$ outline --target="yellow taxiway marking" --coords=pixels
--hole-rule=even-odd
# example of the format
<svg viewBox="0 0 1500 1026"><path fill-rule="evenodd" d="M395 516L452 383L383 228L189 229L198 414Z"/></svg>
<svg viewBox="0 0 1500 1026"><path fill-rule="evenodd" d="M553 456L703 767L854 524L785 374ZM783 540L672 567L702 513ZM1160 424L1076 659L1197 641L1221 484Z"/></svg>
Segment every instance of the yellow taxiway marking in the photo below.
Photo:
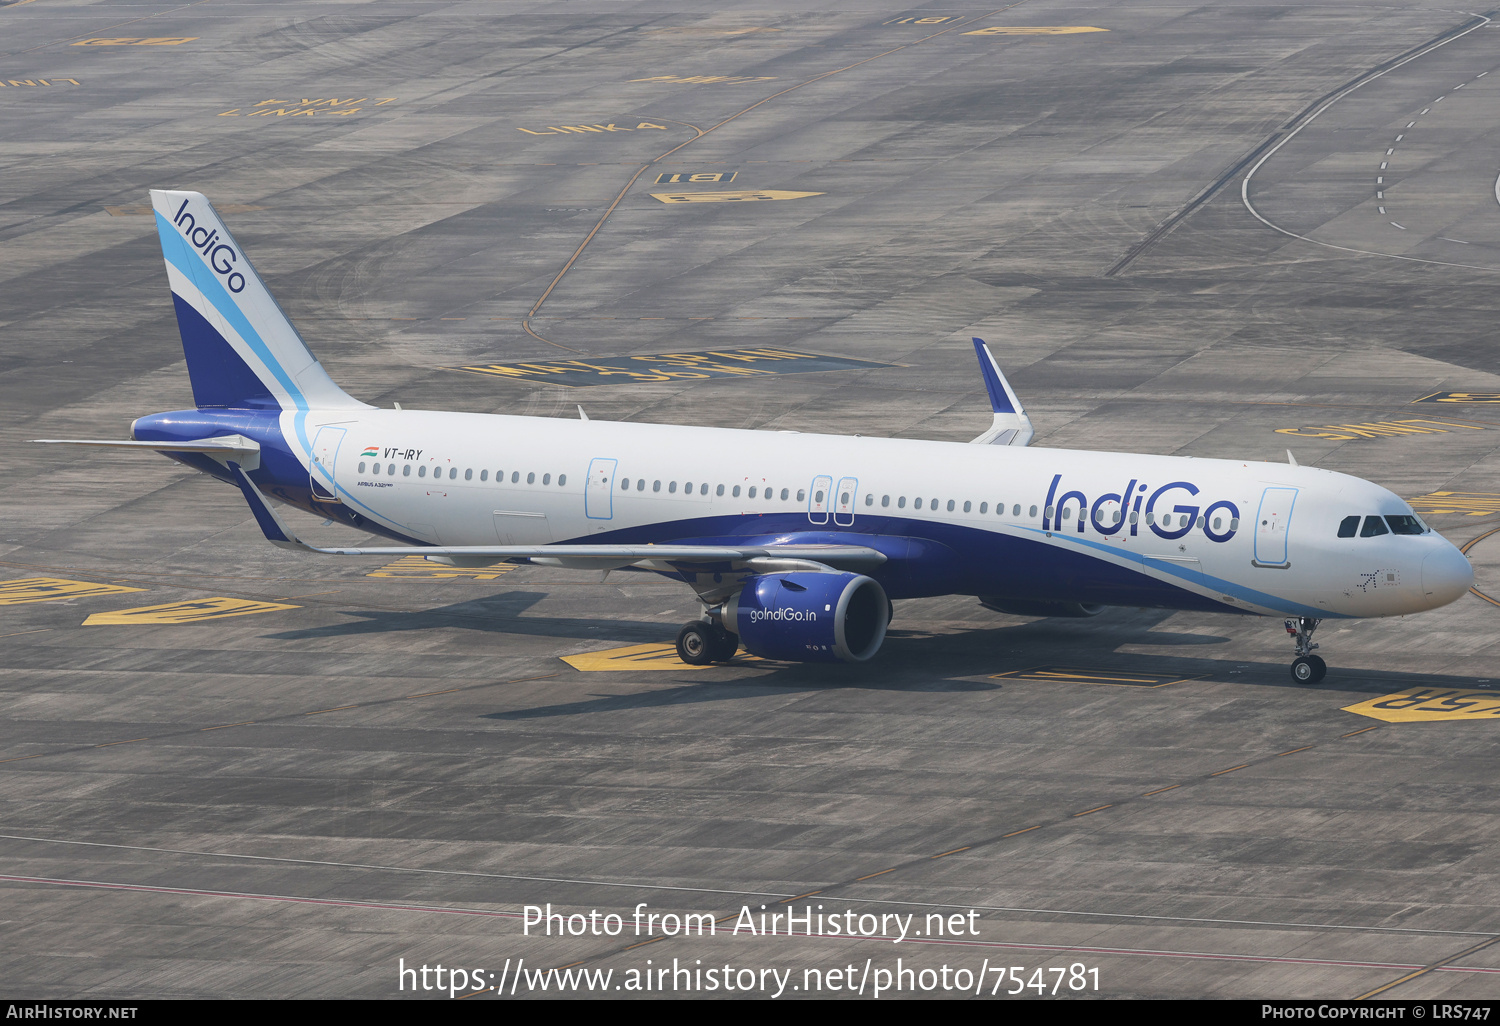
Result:
<svg viewBox="0 0 1500 1026"><path fill-rule="evenodd" d="M1141 672L1128 672L1057 666L1040 666L1022 670L1017 670L991 675L989 679L1011 679L1149 688L1154 688L1198 679L1202 676L1185 676L1173 674L1156 674Z"/></svg>
<svg viewBox="0 0 1500 1026"><path fill-rule="evenodd" d="M667 126L651 122L643 121L633 127L611 123L601 123L566 126L546 126L542 131L516 126L519 131L534 135L554 135L629 132L641 130L668 130Z"/></svg>
<svg viewBox="0 0 1500 1026"><path fill-rule="evenodd" d="M154 46L177 45L196 40L201 37L102 37L83 40L69 44L73 46L112 46L133 45Z"/></svg>
<svg viewBox="0 0 1500 1026"><path fill-rule="evenodd" d="M515 564L507 564L478 568L464 568L452 567L430 561L419 555L409 555L365 575L369 578L440 579L469 578L477 580L493 580L518 568Z"/></svg>
<svg viewBox="0 0 1500 1026"><path fill-rule="evenodd" d="M1495 691L1423 687L1416 687L1346 707L1342 710L1388 722L1409 722L1437 720L1489 719L1500 720L1500 694Z"/></svg>
<svg viewBox="0 0 1500 1026"><path fill-rule="evenodd" d="M625 671L659 669L684 669L689 667L677 655L675 645L648 643L601 651L562 657L564 662L579 671ZM742 653L734 658L734 664L761 661L759 657ZM707 667L694 667L700 670Z"/></svg>
<svg viewBox="0 0 1500 1026"><path fill-rule="evenodd" d="M1307 427L1274 429L1277 433L1306 438L1317 438L1342 441L1364 438L1378 438L1420 434L1447 433L1458 429L1487 430L1485 426L1425 418L1408 418L1404 419L1359 423L1335 424Z"/></svg>
<svg viewBox="0 0 1500 1026"><path fill-rule="evenodd" d="M687 193L650 193L652 197L666 204L695 203L722 203L784 200L824 195L822 192L814 192L779 190L730 190Z"/></svg>
<svg viewBox="0 0 1500 1026"><path fill-rule="evenodd" d="M41 78L36 79L14 80L0 80L0 88L15 87L45 87L64 82L81 85L77 80L69 78L63 78L52 80Z"/></svg>
<svg viewBox="0 0 1500 1026"><path fill-rule="evenodd" d="M1420 403L1488 404L1500 404L1500 392L1461 392L1441 391L1426 396L1412 402Z"/></svg>
<svg viewBox="0 0 1500 1026"><path fill-rule="evenodd" d="M48 577L41 577L0 582L0 605L7 605L51 601L71 598L144 591L145 589Z"/></svg>
<svg viewBox="0 0 1500 1026"><path fill-rule="evenodd" d="M733 181L737 175L737 171L722 171L720 172L668 172L660 174L655 180L655 184L726 184Z"/></svg>
<svg viewBox="0 0 1500 1026"><path fill-rule="evenodd" d="M84 621L83 626L112 625L147 625L180 624L220 618L299 608L295 605L222 597L216 597L92 614Z"/></svg>
<svg viewBox="0 0 1500 1026"><path fill-rule="evenodd" d="M1408 499L1413 509L1420 514L1436 515L1445 514L1457 514L1473 516L1485 516L1500 512L1500 494L1490 493L1469 493L1445 491L1439 491Z"/></svg>
<svg viewBox="0 0 1500 1026"><path fill-rule="evenodd" d="M1103 28L1088 26L996 26L960 33L966 36L1029 35L1063 35L1110 31Z"/></svg>
<svg viewBox="0 0 1500 1026"><path fill-rule="evenodd" d="M747 77L702 75L690 76L663 75L629 80L633 83L640 83L651 82L673 84L740 84L754 82L771 81L775 80L775 76Z"/></svg>

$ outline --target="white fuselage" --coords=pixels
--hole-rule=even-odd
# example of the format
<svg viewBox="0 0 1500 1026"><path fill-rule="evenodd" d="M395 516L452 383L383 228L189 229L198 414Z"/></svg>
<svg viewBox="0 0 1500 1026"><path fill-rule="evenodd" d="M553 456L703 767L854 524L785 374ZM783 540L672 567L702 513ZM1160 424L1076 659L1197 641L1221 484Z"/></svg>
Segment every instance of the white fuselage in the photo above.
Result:
<svg viewBox="0 0 1500 1026"><path fill-rule="evenodd" d="M1412 516L1411 508L1391 491L1352 476L1286 464L859 437L419 411L342 410L306 416L314 486L393 535L445 546L612 542L650 543L763 539L783 541L881 539L894 560L887 586L893 597L954 592L1323 617L1388 616L1441 606L1462 594L1473 580L1468 561L1437 533L1338 538L1339 523L1351 516ZM282 434L295 437L286 412Z"/></svg>

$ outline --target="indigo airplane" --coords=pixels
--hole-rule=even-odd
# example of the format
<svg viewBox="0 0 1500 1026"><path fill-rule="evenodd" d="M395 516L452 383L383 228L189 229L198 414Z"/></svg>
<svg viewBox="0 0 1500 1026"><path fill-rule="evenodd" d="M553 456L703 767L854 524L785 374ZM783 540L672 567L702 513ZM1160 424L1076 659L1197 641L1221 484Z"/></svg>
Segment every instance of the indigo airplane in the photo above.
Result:
<svg viewBox="0 0 1500 1026"><path fill-rule="evenodd" d="M341 391L306 347L204 195L193 192L151 191L196 408L144 416L132 423L132 441L38 440L152 450L238 486L266 537L277 546L333 555L387 557L419 554L438 563L472 568L510 561L590 570L643 569L683 582L696 592L703 613L678 634L677 653L690 665L730 660L740 646L767 658L804 662L865 661L881 648L895 598L964 594L999 612L1026 616L1092 616L1113 605L1285 617L1295 644L1294 680L1314 684L1327 672L1311 638L1322 619L1403 615L1446 605L1470 589L1473 574L1466 557L1385 488L1351 476L1289 464L1031 448L1032 423L984 342L974 341L994 421L972 444L590 421L557 419L374 408ZM266 496L395 542L358 549L306 545L274 512Z"/></svg>

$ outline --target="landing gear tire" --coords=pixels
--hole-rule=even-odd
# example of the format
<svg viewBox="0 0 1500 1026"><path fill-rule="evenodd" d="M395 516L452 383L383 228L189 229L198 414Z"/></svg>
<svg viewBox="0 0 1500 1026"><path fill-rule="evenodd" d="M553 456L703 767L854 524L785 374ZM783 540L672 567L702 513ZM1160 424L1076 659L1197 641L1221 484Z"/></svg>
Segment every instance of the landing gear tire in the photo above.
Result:
<svg viewBox="0 0 1500 1026"><path fill-rule="evenodd" d="M721 628L715 628L712 632L712 643L710 647L711 661L719 663L727 663L733 659L739 648L739 636Z"/></svg>
<svg viewBox="0 0 1500 1026"><path fill-rule="evenodd" d="M676 650L679 657L686 664L697 666L709 665L714 661L715 639L712 625L702 621L696 621L685 624L680 630L676 640Z"/></svg>
<svg viewBox="0 0 1500 1026"><path fill-rule="evenodd" d="M1323 659L1315 655L1297 657L1291 665L1291 675L1296 683L1306 685L1313 685L1322 681L1326 675L1327 667Z"/></svg>

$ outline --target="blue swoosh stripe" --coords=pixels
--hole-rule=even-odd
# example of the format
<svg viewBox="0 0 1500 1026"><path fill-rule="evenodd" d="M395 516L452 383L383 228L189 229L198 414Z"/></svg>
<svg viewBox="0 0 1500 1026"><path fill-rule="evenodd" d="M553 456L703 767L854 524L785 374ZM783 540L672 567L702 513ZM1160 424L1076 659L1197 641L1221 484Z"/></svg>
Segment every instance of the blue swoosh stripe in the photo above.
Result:
<svg viewBox="0 0 1500 1026"><path fill-rule="evenodd" d="M1223 594L1230 594L1241 600L1281 611L1289 610L1308 617L1324 619L1356 618L1322 609L1311 607L1250 588L1198 571L1194 571L1142 555L1140 559L1142 565L1202 586L1216 588ZM1083 538L1070 538L1062 537L1061 541L1086 547L1117 556L1121 554L1118 550L1106 545ZM1037 528L1025 528L1030 532L1040 534L1044 532Z"/></svg>

